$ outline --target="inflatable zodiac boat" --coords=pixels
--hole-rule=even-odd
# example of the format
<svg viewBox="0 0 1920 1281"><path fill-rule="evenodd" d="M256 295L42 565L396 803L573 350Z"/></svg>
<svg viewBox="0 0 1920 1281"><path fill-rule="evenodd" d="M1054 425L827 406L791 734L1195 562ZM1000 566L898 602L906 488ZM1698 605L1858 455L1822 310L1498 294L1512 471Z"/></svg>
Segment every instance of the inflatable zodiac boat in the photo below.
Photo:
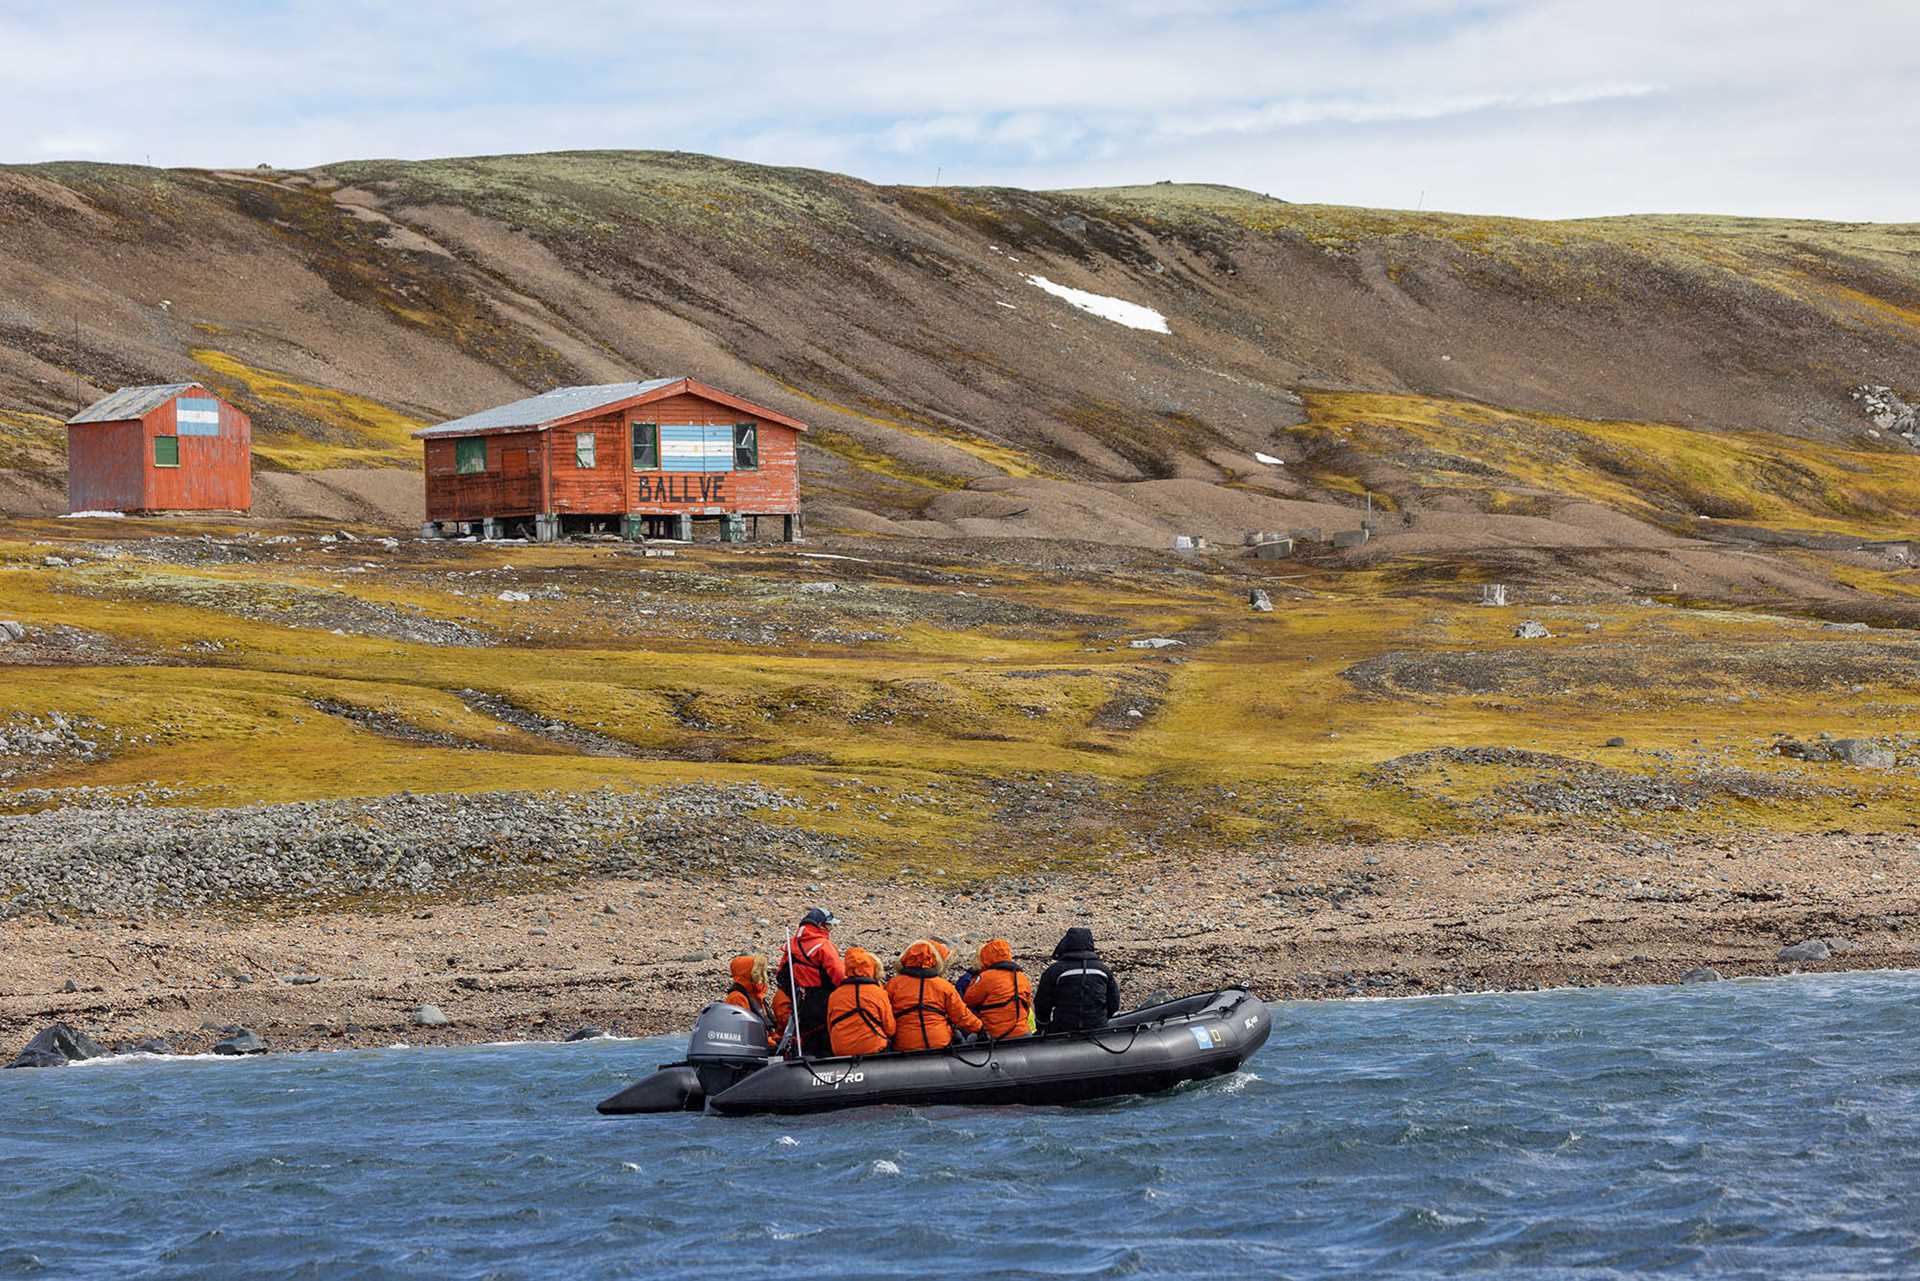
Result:
<svg viewBox="0 0 1920 1281"><path fill-rule="evenodd" d="M1145 1007L1118 1016L1096 1031L1040 1035L992 1043L955 1045L942 1050L788 1060L767 1055L765 1023L747 1010L719 1002L707 1006L697 1021L686 1061L668 1065L597 1105L607 1116L704 1110L726 1115L798 1114L872 1105L946 1105L1065 1104L1157 1091L1234 1072L1268 1039L1271 1018L1265 1003L1244 989L1230 988Z"/></svg>

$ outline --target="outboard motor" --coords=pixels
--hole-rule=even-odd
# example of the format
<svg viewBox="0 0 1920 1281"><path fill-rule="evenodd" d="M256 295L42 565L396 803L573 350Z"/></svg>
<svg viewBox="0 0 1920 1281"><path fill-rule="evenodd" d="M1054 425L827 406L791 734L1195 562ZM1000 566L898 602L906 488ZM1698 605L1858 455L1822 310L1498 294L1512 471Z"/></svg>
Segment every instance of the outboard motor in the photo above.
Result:
<svg viewBox="0 0 1920 1281"><path fill-rule="evenodd" d="M750 1011L725 1002L713 1002L704 1009L696 1022L688 1052L688 1061L696 1070L704 1095L711 1097L767 1064L769 1058L766 1023Z"/></svg>
<svg viewBox="0 0 1920 1281"><path fill-rule="evenodd" d="M768 1064L767 1024L755 1014L725 1002L712 1002L702 1011L696 1023L685 1062L669 1065L598 1104L598 1112L609 1115L703 1110L707 1099Z"/></svg>

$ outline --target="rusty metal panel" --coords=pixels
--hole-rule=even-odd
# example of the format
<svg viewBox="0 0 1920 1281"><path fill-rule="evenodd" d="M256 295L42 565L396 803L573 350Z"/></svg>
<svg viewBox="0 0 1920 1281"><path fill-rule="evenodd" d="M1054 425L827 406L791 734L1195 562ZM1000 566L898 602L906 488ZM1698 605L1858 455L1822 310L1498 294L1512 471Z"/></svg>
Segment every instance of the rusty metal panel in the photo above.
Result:
<svg viewBox="0 0 1920 1281"><path fill-rule="evenodd" d="M162 404L188 390L201 387L196 383L177 383L173 384L123 387L98 400L66 421L68 425L128 421L141 418Z"/></svg>
<svg viewBox="0 0 1920 1281"><path fill-rule="evenodd" d="M248 511L251 505L251 423L247 415L194 383L123 389L75 417L68 433L68 488L71 510L118 510L131 512L212 510ZM155 440L164 436L176 442L178 465L163 466L156 463ZM193 397L202 412L190 414L189 434L181 436L177 406L183 394ZM95 413L123 413L128 407L151 402L150 407L135 417L101 421ZM213 405L217 423L205 422L205 404Z"/></svg>
<svg viewBox="0 0 1920 1281"><path fill-rule="evenodd" d="M145 495L140 509L154 511L251 510L251 422L245 414L218 398L207 396L196 387L194 399L212 399L217 406L219 422L217 435L181 434L179 416L180 395L176 395L143 416L143 462L146 476ZM177 443L178 466L160 466L155 461L154 439L171 436Z"/></svg>
<svg viewBox="0 0 1920 1281"><path fill-rule="evenodd" d="M96 423L69 428L67 446L69 511L138 511L144 504L143 427L139 421Z"/></svg>

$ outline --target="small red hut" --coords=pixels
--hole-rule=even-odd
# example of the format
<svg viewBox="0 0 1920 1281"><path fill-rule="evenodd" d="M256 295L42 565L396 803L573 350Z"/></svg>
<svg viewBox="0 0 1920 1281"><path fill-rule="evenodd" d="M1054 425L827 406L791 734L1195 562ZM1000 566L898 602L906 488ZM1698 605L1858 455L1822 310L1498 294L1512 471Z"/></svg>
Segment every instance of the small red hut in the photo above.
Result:
<svg viewBox="0 0 1920 1281"><path fill-rule="evenodd" d="M414 432L425 442L426 530L429 536L477 530L490 538L524 529L541 541L592 531L691 538L694 519L718 518L724 540L742 539L750 518L781 516L783 536L792 541L799 535L798 436L809 428L794 419L693 380L680 377L616 384L561 388Z"/></svg>
<svg viewBox="0 0 1920 1281"><path fill-rule="evenodd" d="M70 510L145 513L168 511L249 511L251 506L251 423L248 416L196 382L122 388L68 419L68 494Z"/></svg>

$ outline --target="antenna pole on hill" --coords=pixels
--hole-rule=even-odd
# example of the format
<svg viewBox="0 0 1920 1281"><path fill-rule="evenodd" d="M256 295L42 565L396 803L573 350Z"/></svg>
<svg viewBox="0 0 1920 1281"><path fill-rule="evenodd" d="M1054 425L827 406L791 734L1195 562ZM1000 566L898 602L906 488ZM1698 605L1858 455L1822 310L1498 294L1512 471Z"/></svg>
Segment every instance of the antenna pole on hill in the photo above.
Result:
<svg viewBox="0 0 1920 1281"><path fill-rule="evenodd" d="M936 177L934 185L937 187L941 184L941 176L943 171L943 167L937 165L936 170Z"/></svg>
<svg viewBox="0 0 1920 1281"><path fill-rule="evenodd" d="M79 326L76 314L71 315L73 339L73 384L72 393L77 413L80 406L80 378L78 367L80 357Z"/></svg>

